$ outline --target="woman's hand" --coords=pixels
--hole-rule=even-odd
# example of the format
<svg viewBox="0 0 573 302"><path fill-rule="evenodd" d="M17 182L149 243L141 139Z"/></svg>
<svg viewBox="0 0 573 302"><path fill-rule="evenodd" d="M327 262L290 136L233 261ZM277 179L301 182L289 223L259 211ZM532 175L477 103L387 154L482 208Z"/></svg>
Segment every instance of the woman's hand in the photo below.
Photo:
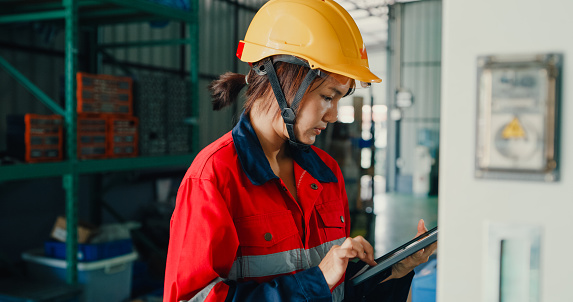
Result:
<svg viewBox="0 0 573 302"><path fill-rule="evenodd" d="M437 248L437 242L436 242L406 258L400 262L392 266L392 274L387 280L396 278L400 278L405 276L417 266L428 261L430 255L432 255ZM416 237L426 232L427 231L423 218L419 222L417 227L418 231Z"/></svg>
<svg viewBox="0 0 573 302"><path fill-rule="evenodd" d="M348 237L341 246L334 245L323 259L319 265L319 267L323 273L330 290L336 285L345 273L349 259L357 257L363 261L371 265L376 265L373 248L362 236L358 236L353 238Z"/></svg>

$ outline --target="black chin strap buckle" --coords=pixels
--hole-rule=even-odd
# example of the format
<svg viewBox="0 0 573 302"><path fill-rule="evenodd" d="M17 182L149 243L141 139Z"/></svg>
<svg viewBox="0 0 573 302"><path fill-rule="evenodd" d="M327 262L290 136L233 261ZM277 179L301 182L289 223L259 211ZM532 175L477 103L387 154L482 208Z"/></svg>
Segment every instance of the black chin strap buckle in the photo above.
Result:
<svg viewBox="0 0 573 302"><path fill-rule="evenodd" d="M283 119L285 123L294 125L295 121L295 114L292 108L282 108L281 113Z"/></svg>

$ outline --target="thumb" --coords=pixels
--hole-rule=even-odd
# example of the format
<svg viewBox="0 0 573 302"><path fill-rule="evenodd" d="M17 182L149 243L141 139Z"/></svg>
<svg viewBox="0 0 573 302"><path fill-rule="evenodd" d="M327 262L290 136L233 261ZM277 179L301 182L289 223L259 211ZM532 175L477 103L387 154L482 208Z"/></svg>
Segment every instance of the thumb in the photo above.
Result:
<svg viewBox="0 0 573 302"><path fill-rule="evenodd" d="M426 226L425 228L425 223L423 219L420 219L418 223L417 230L419 235L420 234L421 234L427 231Z"/></svg>

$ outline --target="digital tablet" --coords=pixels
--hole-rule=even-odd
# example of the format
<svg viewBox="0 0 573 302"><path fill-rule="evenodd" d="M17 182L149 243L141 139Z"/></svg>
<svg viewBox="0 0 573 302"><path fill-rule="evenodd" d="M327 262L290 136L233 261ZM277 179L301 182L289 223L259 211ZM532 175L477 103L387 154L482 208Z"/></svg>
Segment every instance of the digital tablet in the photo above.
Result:
<svg viewBox="0 0 573 302"><path fill-rule="evenodd" d="M424 248L437 241L438 229L436 225L436 227L413 239L379 258L375 260L378 265L372 266L367 265L355 274L350 280L353 285L357 285L373 277L382 272L409 256Z"/></svg>

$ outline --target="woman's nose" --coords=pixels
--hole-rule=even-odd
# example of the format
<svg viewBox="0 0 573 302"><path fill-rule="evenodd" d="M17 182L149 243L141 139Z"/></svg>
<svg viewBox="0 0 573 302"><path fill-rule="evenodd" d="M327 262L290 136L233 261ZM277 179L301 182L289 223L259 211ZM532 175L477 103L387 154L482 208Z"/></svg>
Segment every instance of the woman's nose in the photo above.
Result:
<svg viewBox="0 0 573 302"><path fill-rule="evenodd" d="M338 104L333 102L332 106L327 110L325 114L323 120L329 123L333 123L337 121L338 119Z"/></svg>

